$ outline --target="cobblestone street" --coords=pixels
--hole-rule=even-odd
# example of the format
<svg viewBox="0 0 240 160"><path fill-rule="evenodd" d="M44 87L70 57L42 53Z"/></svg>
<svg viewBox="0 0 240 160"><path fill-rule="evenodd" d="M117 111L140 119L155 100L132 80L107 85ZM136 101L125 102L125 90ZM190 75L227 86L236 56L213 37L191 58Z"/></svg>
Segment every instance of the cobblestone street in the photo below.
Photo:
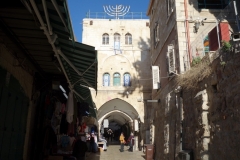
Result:
<svg viewBox="0 0 240 160"><path fill-rule="evenodd" d="M125 146L124 148L124 152L120 152L119 149L120 149L120 145L111 145L111 143L108 147L107 151L102 151L97 153L93 153L87 152L87 155L86 160L144 160L144 153L141 151L137 151L129 152L127 151L128 147L129 146Z"/></svg>

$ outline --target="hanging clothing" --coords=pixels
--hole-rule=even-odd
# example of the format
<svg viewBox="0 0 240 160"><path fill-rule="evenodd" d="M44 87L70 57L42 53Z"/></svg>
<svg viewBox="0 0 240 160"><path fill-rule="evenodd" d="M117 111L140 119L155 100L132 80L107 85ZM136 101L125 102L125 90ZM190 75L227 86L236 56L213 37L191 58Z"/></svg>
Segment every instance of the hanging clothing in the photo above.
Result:
<svg viewBox="0 0 240 160"><path fill-rule="evenodd" d="M62 103L61 109L61 113L64 114L66 110L66 107L64 103Z"/></svg>
<svg viewBox="0 0 240 160"><path fill-rule="evenodd" d="M55 109L54 113L56 116L60 114L58 113L60 113L62 108L62 104L60 102L56 102L55 105Z"/></svg>
<svg viewBox="0 0 240 160"><path fill-rule="evenodd" d="M66 119L67 117L67 122L70 123L74 122L73 121L74 107L73 99L73 95L72 91L70 91L68 96L67 105L67 115Z"/></svg>
<svg viewBox="0 0 240 160"><path fill-rule="evenodd" d="M64 148L68 147L70 144L70 140L69 136L65 135L64 134L61 138L61 146Z"/></svg>
<svg viewBox="0 0 240 160"><path fill-rule="evenodd" d="M74 123L70 123L69 125L68 123L68 130L67 134L70 135L75 133L74 127Z"/></svg>

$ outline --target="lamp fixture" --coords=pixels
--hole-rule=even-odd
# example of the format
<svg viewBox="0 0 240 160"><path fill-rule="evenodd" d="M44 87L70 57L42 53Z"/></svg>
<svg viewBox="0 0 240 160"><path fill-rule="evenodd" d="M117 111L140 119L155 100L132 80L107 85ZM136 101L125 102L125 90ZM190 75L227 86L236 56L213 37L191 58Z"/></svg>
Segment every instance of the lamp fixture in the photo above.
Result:
<svg viewBox="0 0 240 160"><path fill-rule="evenodd" d="M207 20L207 18L202 19L198 18L194 21L194 28L193 32L195 33L199 32L198 31L201 24L203 27L204 23L204 20Z"/></svg>
<svg viewBox="0 0 240 160"><path fill-rule="evenodd" d="M60 85L59 84L59 88L63 91L61 92L66 93L65 89Z"/></svg>
<svg viewBox="0 0 240 160"><path fill-rule="evenodd" d="M194 32L197 33L200 25L200 21L196 21L194 24Z"/></svg>
<svg viewBox="0 0 240 160"><path fill-rule="evenodd" d="M67 100L68 98L68 97L66 93L64 91L63 95L64 95Z"/></svg>

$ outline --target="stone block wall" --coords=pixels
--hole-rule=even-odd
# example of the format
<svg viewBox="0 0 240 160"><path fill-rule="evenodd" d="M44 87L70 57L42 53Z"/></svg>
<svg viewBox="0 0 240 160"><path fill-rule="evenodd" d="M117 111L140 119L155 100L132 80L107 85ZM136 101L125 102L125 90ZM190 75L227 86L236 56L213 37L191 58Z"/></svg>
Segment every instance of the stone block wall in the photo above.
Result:
<svg viewBox="0 0 240 160"><path fill-rule="evenodd" d="M159 98L161 102L153 105L154 107L154 111L151 117L154 117L153 124L155 127L155 137L154 141L155 149L154 160L162 159L161 160L169 159L169 160L178 158L178 153L182 150L191 150L193 154L192 155L195 160L225 160L227 159L236 160L240 159L240 154L239 150L240 144L240 122L240 90L239 92L240 84L240 53L234 51L234 53L224 53L222 50L217 56L210 56L216 58L211 61L210 66L212 70L212 74L204 79L196 85L196 88L186 90L184 87L180 93L174 91L176 86L173 78L165 88L158 91L155 98ZM183 112L182 117L182 146L181 143L181 107Z"/></svg>
<svg viewBox="0 0 240 160"><path fill-rule="evenodd" d="M199 83L197 89L189 91L183 90L183 103L184 109L183 132L183 149L188 149L193 150L194 159L199 160L209 160L207 159L216 160L223 160L227 159L236 160L240 159L240 154L239 150L240 144L240 137L239 133L240 129L240 116L239 112L240 106L240 90L239 92L240 84L240 66L239 62L240 58L240 53L225 53L221 52L219 57L212 61L211 65L213 74Z"/></svg>

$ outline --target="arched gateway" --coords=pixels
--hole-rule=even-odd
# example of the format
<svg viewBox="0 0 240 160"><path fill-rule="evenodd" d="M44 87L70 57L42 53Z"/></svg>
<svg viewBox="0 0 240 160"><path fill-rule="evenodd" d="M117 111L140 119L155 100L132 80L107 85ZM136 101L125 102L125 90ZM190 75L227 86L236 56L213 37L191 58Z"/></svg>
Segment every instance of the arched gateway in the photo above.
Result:
<svg viewBox="0 0 240 160"><path fill-rule="evenodd" d="M99 130L100 131L103 124L104 119L108 119L109 123L109 128L116 129L120 129L121 127L125 127L126 129L126 136L129 136L130 132L134 132L138 124L134 124L136 123L139 123L139 115L137 111L132 105L125 101L118 98L114 99L113 99L103 104L98 110L98 115L97 113ZM137 147L137 142L136 145L135 147Z"/></svg>

